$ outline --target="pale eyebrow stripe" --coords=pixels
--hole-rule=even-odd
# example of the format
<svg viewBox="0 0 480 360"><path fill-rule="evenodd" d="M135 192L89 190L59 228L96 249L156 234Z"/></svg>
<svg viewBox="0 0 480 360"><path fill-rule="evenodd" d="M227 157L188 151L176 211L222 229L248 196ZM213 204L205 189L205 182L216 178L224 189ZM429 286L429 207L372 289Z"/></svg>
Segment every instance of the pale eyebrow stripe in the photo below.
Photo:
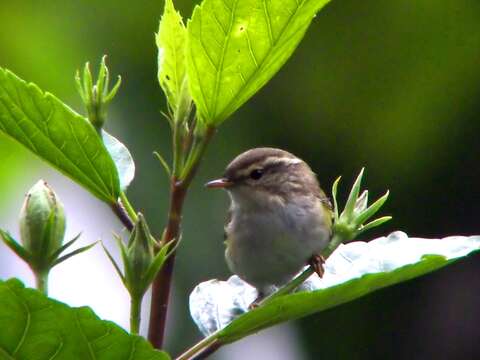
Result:
<svg viewBox="0 0 480 360"><path fill-rule="evenodd" d="M298 158L284 157L268 157L262 162L262 166L265 167L275 164L279 164L281 163L288 166L289 165L298 164L302 162L303 161Z"/></svg>
<svg viewBox="0 0 480 360"><path fill-rule="evenodd" d="M303 163L301 162L303 161L297 158L283 157L270 156L261 162L257 162L252 164L246 168L239 172L241 176L249 176L250 172L256 169L267 168L271 166L280 165L284 165L286 166Z"/></svg>

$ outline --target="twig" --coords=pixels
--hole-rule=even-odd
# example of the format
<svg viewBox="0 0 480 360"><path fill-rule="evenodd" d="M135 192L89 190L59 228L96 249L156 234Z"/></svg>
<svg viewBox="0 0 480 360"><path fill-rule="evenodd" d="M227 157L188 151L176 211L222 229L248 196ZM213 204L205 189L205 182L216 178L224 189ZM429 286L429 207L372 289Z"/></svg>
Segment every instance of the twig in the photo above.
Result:
<svg viewBox="0 0 480 360"><path fill-rule="evenodd" d="M134 223L128 214L125 208L121 202L119 201L118 201L110 205L113 211L126 228L130 231L132 231L134 226Z"/></svg>
<svg viewBox="0 0 480 360"><path fill-rule="evenodd" d="M175 360L194 360L192 359L198 360L203 359L217 350L222 344L218 340L216 336L218 333L218 331L203 339L185 352L176 358Z"/></svg>

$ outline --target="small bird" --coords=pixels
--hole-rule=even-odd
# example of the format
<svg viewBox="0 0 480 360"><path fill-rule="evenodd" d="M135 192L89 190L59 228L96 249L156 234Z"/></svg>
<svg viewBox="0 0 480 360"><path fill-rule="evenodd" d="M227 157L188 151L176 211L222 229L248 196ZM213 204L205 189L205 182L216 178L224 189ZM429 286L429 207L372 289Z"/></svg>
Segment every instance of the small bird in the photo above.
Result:
<svg viewBox="0 0 480 360"><path fill-rule="evenodd" d="M225 229L226 261L231 271L258 290L258 297L254 304L273 291L273 289L290 281L305 265L310 264L321 278L324 260L319 254L328 244L331 238L332 226L332 209L330 201L320 187L316 176L305 162L287 151L267 147L251 149L239 155L228 165L222 178L208 182L206 186L210 188L222 188L228 191L231 201L228 218Z"/></svg>

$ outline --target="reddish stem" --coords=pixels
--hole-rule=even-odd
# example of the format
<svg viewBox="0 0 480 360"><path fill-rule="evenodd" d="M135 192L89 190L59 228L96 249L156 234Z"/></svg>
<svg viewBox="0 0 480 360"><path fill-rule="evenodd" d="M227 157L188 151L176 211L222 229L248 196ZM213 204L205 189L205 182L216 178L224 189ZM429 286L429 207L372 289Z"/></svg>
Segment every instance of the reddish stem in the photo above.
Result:
<svg viewBox="0 0 480 360"><path fill-rule="evenodd" d="M151 308L148 338L154 347L158 349L162 348L164 339L167 314L171 284L172 279L176 253L172 253L153 282L152 289ZM162 240L163 244L172 241L177 241L180 231L181 214L184 200L187 190L182 184L173 179L171 185L171 200L167 226Z"/></svg>
<svg viewBox="0 0 480 360"><path fill-rule="evenodd" d="M154 280L152 287L151 307L148 337L149 340L155 348L160 349L163 347L170 292L176 253L174 252L170 256ZM172 177L170 187L171 187L170 204L167 225L162 240L162 245L172 241L174 248L179 238L183 205L189 186L195 174L207 145L216 130L210 126L199 144L197 156L188 172L182 180L178 180L175 176Z"/></svg>
<svg viewBox="0 0 480 360"><path fill-rule="evenodd" d="M113 211L117 216L124 226L130 231L132 231L134 226L133 220L130 218L124 206L121 202L120 200L111 205L111 207Z"/></svg>

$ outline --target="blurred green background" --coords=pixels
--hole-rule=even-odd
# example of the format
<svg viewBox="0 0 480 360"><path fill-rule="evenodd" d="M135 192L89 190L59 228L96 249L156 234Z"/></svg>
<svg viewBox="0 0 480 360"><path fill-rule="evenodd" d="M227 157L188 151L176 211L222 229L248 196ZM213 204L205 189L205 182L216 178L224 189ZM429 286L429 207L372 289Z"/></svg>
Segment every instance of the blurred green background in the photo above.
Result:
<svg viewBox="0 0 480 360"><path fill-rule="evenodd" d="M363 0L333 0L314 20L309 31L292 58L266 87L222 125L210 148L187 201L184 220L184 234L175 272L174 307L170 319L169 349L176 354L200 337L188 314L188 294L197 283L212 278L226 278L229 274L223 259L222 231L227 198L223 192L208 192L201 186L205 181L220 174L230 159L246 149L262 145L284 148L305 159L317 173L324 188L329 189L337 175L343 175L343 195L362 166L367 167L366 184L374 197L389 189L392 193L384 212L394 216L393 221L374 233L369 233L368 238L400 229L414 236L435 237L480 233L480 118L480 0ZM126 143L136 159L137 175L128 192L135 206L147 215L155 231L160 232L165 221L168 185L162 169L151 154L155 149L170 158L169 126L159 113L166 106L156 79L156 52L154 38L164 1L68 1L0 0L0 65L47 90L83 113L79 97L75 92L73 74L86 60L96 64L106 53L112 74L122 74L124 84L110 108L108 130ZM480 357L477 326L480 320L479 255L429 276L381 291L359 300L297 322L286 329L289 341L301 350L282 358L313 359L431 359L471 359ZM12 141L0 135L0 227L13 228L23 195L38 177L46 177L59 184L59 196L73 186L67 181L56 180L54 173ZM271 341L274 348L283 337L273 330L249 347L249 356L225 349L216 358L243 359L270 359L254 351ZM196 1L176 0L175 4L186 17L190 15ZM78 229L92 226L87 216L68 219ZM20 276L7 261L0 264L1 276ZM90 228L89 233L94 240L101 236L111 245L108 229L101 234ZM107 208L95 203L101 218L112 221ZM81 196L89 196L74 186Z"/></svg>

